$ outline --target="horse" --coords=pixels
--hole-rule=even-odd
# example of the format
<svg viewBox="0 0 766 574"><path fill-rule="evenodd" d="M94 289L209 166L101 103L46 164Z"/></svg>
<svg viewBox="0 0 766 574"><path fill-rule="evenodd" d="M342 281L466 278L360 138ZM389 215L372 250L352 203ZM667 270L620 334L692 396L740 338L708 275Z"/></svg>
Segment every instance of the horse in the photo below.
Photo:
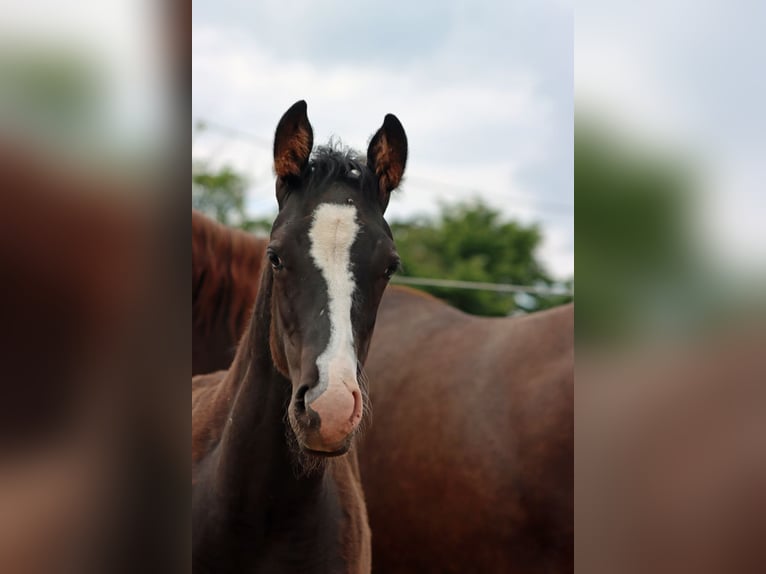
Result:
<svg viewBox="0 0 766 574"><path fill-rule="evenodd" d="M359 460L372 531L376 572L563 572L572 570L573 544L572 490L573 486L573 305L568 305L522 317L491 319L467 315L420 291L390 284L383 295L365 369L369 377L370 396L378 422L368 429L359 445ZM195 301L195 309L214 304L224 296ZM228 357L219 355L217 364L224 364Z"/></svg>
<svg viewBox="0 0 766 574"><path fill-rule="evenodd" d="M276 127L274 146L274 165L279 212L273 226L253 312L229 370L192 378L192 559L194 572L269 572L364 573L371 569L370 534L353 441L368 406L361 367L367 356L381 296L399 262L391 232L383 216L391 193L401 181L407 157L407 138L399 120L389 113L369 143L366 162L352 152L328 146L313 150L313 135L305 101L298 101L284 114Z"/></svg>
<svg viewBox="0 0 766 574"><path fill-rule="evenodd" d="M358 451L372 529L376 572L406 573L571 572L573 568L573 308L572 304L520 317L494 318L470 316L429 295L406 288L388 289L379 310L377 326L366 368L370 381L370 398L379 422L370 429Z"/></svg>
<svg viewBox="0 0 766 574"><path fill-rule="evenodd" d="M192 210L192 317L192 356L193 374L209 373L228 368L234 357L238 341L251 314L255 296L255 289L260 281L261 269L265 256L268 240L243 231L226 227L214 221L197 211Z"/></svg>

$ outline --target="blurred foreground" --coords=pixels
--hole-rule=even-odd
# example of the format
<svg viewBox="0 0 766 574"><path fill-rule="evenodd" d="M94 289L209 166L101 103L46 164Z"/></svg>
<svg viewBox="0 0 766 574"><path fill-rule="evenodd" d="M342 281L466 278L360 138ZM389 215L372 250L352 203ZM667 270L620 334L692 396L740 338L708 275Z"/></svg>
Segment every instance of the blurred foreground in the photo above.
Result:
<svg viewBox="0 0 766 574"><path fill-rule="evenodd" d="M728 261L714 258L698 234L703 201L693 167L665 149L646 147L586 119L577 124L575 171L577 211L576 253L579 295L575 327L577 337L575 470L577 571L592 573L762 573L766 565L766 322L758 267L733 270Z"/></svg>
<svg viewBox="0 0 766 574"><path fill-rule="evenodd" d="M753 573L766 571L766 293L766 244L763 182L766 134L761 104L766 94L759 54L765 49L761 28L765 7L753 2L679 2L613 6L594 0L578 4L576 54L577 111L575 153L577 305L576 316L576 571L586 573Z"/></svg>
<svg viewBox="0 0 766 574"><path fill-rule="evenodd" d="M577 128L575 172L577 207L576 253L579 297L576 313L577 361L575 468L577 571L592 573L763 573L766 563L766 321L757 267L732 272L726 262L712 257L696 233L701 196L694 186L689 166L663 151L641 147L581 121Z"/></svg>
<svg viewBox="0 0 766 574"><path fill-rule="evenodd" d="M186 384L188 369L188 218L185 204L171 207L171 190L186 188L188 134L182 129L188 117L187 35L189 28L188 7L173 15L147 3L126 1L102 5L86 1L62 8L57 3L35 2L6 9L0 31L0 264L1 273L0 328L0 572L19 574L182 571L188 558L187 493L188 395ZM171 102L182 118L170 116ZM181 213L175 223L168 213Z"/></svg>

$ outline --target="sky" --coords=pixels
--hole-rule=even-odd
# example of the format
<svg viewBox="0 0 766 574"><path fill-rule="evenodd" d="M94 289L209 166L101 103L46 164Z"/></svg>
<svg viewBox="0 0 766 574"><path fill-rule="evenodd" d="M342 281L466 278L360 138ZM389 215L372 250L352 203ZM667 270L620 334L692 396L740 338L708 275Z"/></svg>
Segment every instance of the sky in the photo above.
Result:
<svg viewBox="0 0 766 574"><path fill-rule="evenodd" d="M271 149L273 132L282 113L294 102L305 98L317 143L326 143L331 136L362 152L388 112L400 118L409 138L409 156L405 179L386 212L389 220L436 213L441 202L451 203L481 197L508 217L539 224L545 236L538 255L552 275L563 280L573 275L573 26L571 2L555 0L523 0L496 2L425 1L345 2L193 0L193 122L205 121L207 128L194 134L193 157L217 166L229 164L249 178L248 209L255 216L275 213Z"/></svg>

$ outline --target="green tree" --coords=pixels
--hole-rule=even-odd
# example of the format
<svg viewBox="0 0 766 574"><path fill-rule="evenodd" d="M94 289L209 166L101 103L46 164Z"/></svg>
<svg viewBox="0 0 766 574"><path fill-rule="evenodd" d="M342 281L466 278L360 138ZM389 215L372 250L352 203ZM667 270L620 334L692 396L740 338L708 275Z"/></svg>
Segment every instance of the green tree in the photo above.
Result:
<svg viewBox="0 0 766 574"><path fill-rule="evenodd" d="M246 180L227 165L218 170L211 170L204 164L198 164L193 167L192 182L192 206L226 225L239 225L246 219L244 207Z"/></svg>
<svg viewBox="0 0 766 574"><path fill-rule="evenodd" d="M548 286L554 283L543 268L535 253L542 237L537 225L525 226L517 222L503 220L500 212L478 200L470 202L442 206L441 213L435 218L395 223L391 225L402 262L402 275L425 278L453 279L466 281ZM518 296L490 291L435 287L428 286L423 289L465 311L473 314L503 316L518 308L529 311L560 304L570 299L564 296Z"/></svg>
<svg viewBox="0 0 766 574"><path fill-rule="evenodd" d="M192 184L192 207L201 211L224 225L237 227L259 235L268 235L272 226L273 217L253 218L246 213L245 206L247 181L230 167L226 166L218 170L212 170L203 163L199 163L194 165Z"/></svg>

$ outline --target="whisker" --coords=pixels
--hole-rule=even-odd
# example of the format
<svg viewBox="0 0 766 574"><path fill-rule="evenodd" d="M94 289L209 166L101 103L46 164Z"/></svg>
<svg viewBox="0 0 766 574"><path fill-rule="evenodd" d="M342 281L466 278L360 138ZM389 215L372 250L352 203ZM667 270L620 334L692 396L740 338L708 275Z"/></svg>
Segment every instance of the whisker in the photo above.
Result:
<svg viewBox="0 0 766 574"><path fill-rule="evenodd" d="M357 362L357 376L359 383L360 390L362 394L362 407L363 405L362 418L357 433L361 435L371 426L373 417L372 406L369 395L369 378L363 366L360 362Z"/></svg>
<svg viewBox="0 0 766 574"><path fill-rule="evenodd" d="M293 463L293 470L296 478L308 477L322 471L327 466L327 459L321 457L308 454L300 446L302 442L305 442L305 434L303 430L299 428L296 430L289 420L289 404L283 415L283 421L285 429L285 435Z"/></svg>

